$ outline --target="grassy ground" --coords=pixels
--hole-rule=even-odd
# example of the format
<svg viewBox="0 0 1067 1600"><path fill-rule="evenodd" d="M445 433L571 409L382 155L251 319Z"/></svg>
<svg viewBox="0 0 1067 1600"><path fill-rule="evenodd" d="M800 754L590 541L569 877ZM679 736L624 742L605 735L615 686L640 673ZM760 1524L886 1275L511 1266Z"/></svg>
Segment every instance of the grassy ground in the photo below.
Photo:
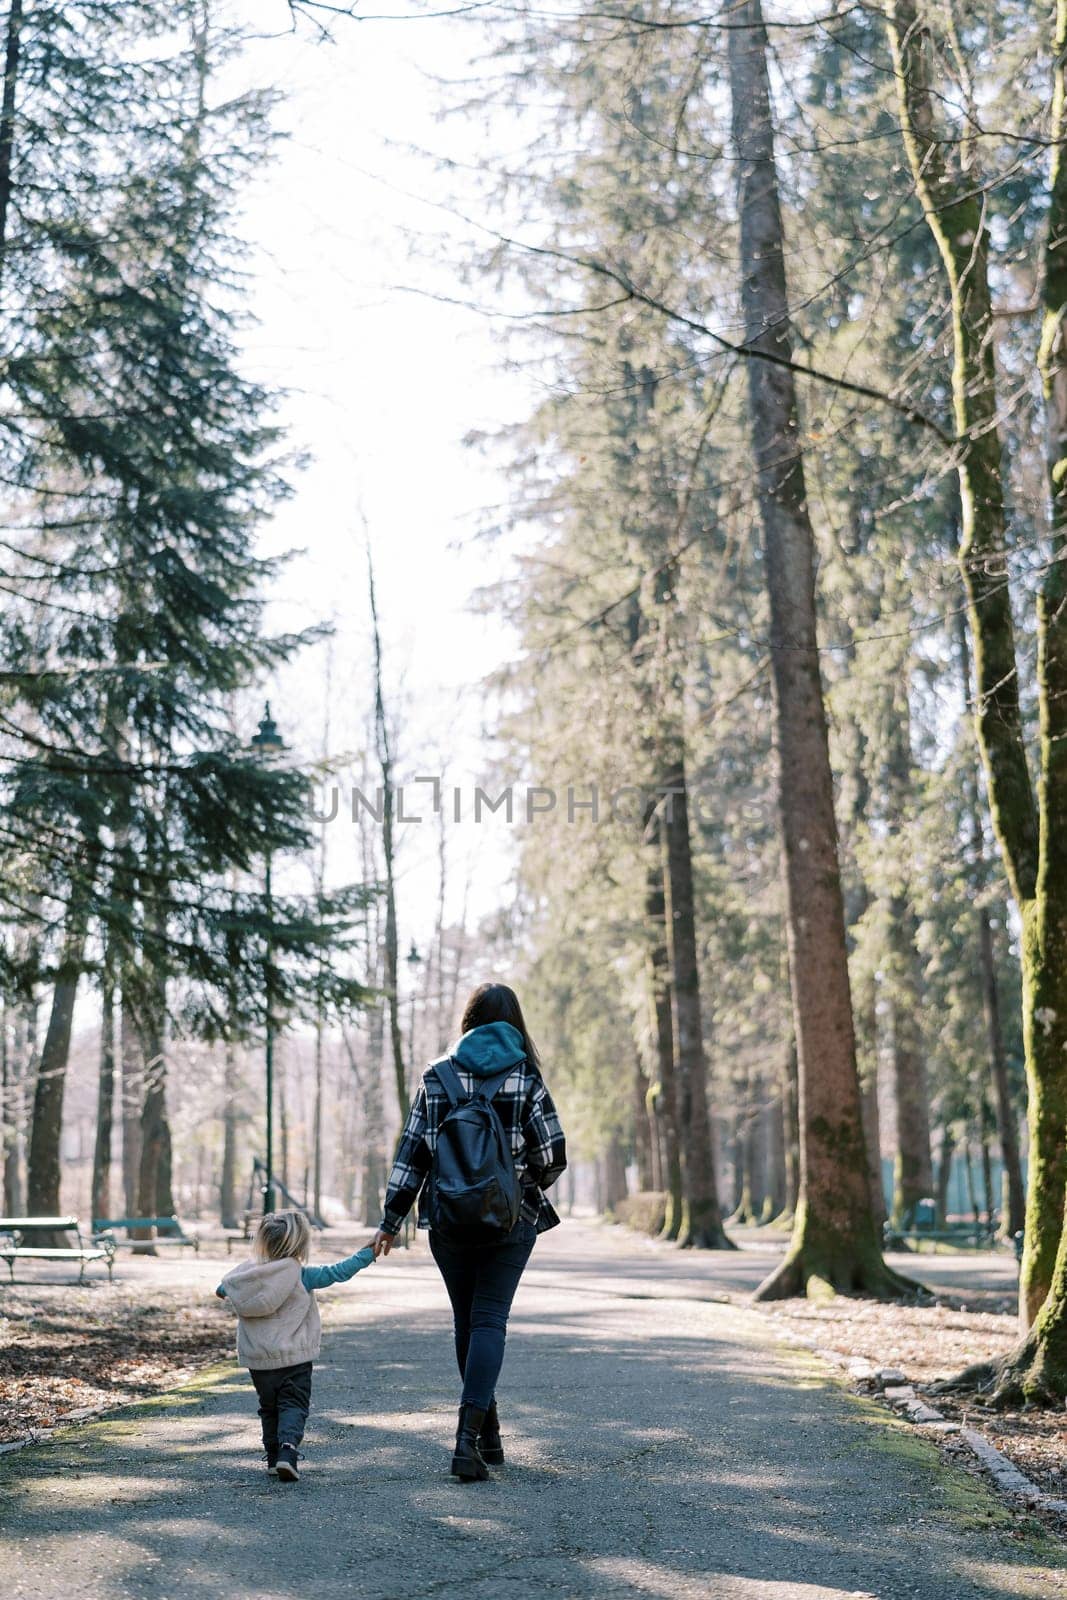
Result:
<svg viewBox="0 0 1067 1600"><path fill-rule="evenodd" d="M201 1286L166 1282L147 1285L139 1278L130 1283L88 1286L28 1285L5 1289L0 1307L0 1444L34 1435L82 1411L121 1405L171 1389L199 1368L232 1352L233 1329L205 1299Z"/></svg>

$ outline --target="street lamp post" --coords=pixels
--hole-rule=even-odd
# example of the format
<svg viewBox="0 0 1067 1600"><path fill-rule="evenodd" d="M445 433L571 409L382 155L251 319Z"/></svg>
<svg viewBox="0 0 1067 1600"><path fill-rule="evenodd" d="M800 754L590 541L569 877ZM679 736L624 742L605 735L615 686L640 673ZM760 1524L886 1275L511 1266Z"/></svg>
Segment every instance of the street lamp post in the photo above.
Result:
<svg viewBox="0 0 1067 1600"><path fill-rule="evenodd" d="M415 1016L417 969L422 963L422 958L413 939L409 951L405 959L411 978L412 985L409 1000L409 1037L413 1079L415 1071Z"/></svg>
<svg viewBox="0 0 1067 1600"><path fill-rule="evenodd" d="M267 932L264 977L265 981L265 1071L266 1083L265 1178L263 1190L264 1215L274 1210L273 1159L273 1071L274 1035L273 970L274 952L273 929L272 852L269 843L265 851L264 900L267 923ZM268 760L286 749L271 714L270 702L267 701L256 733L250 741L251 749L262 758Z"/></svg>

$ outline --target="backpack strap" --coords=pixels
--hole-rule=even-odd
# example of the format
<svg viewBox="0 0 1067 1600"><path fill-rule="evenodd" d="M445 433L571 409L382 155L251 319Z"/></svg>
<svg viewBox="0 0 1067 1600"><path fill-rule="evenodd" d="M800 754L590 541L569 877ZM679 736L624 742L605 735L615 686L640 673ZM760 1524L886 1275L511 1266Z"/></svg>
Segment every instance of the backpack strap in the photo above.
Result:
<svg viewBox="0 0 1067 1600"><path fill-rule="evenodd" d="M448 1100L451 1110L475 1097L491 1102L514 1071L518 1063L512 1065L490 1078L477 1081L477 1086L469 1097L465 1092L452 1058L445 1057L431 1064L429 1071L435 1075Z"/></svg>
<svg viewBox="0 0 1067 1600"><path fill-rule="evenodd" d="M432 1064L429 1070L435 1075L449 1102L450 1108L454 1109L469 1098L464 1091L451 1057L444 1057Z"/></svg>
<svg viewBox="0 0 1067 1600"><path fill-rule="evenodd" d="M474 1094L490 1103L495 1096L503 1087L508 1078L516 1069L517 1062L491 1078L481 1080Z"/></svg>

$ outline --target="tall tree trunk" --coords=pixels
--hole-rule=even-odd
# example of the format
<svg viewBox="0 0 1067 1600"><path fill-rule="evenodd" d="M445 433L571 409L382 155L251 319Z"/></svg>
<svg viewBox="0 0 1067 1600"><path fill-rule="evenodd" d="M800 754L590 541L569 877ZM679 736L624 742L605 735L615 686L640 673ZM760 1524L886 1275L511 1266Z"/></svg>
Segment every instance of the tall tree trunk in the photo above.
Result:
<svg viewBox="0 0 1067 1600"><path fill-rule="evenodd" d="M771 1094L764 1111L764 1136L767 1155L767 1179L765 1196L759 1220L762 1225L769 1224L782 1214L785 1204L785 1132L784 1111L780 1090L775 1089Z"/></svg>
<svg viewBox="0 0 1067 1600"><path fill-rule="evenodd" d="M367 546L369 601L373 635L375 684L374 711L376 744L382 783L383 807L382 838L385 878L384 985L388 1009L389 1033L401 1126L405 1122L410 1107L399 1011L398 974L398 938L395 884L394 807L392 777L392 759L384 697L382 647L369 536Z"/></svg>
<svg viewBox="0 0 1067 1600"><path fill-rule="evenodd" d="M893 867L894 883L888 905L888 934L891 983L891 1034L896 1116L896 1154L893 1219L897 1227L909 1227L918 1201L931 1197L933 1185L929 1100L921 1024L922 978L918 950L918 924L911 893L910 847L906 841L906 816L914 778L910 731L910 713L906 685L891 717L887 765L889 822L898 852Z"/></svg>
<svg viewBox="0 0 1067 1600"><path fill-rule="evenodd" d="M362 1219L367 1226L377 1227L380 1221L384 1186L386 1179L384 1114L382 1100L382 1082L384 1039L384 1011L380 1003L371 1007L367 1015L367 1048L365 1066L361 1068L346 1029L343 1034L346 1051L358 1091L362 1099L363 1121L363 1161L361 1187Z"/></svg>
<svg viewBox="0 0 1067 1600"><path fill-rule="evenodd" d="M136 1214L143 1217L162 1215L158 1209L161 1170L169 1145L169 1132L166 1109L166 1054L163 1013L158 1008L158 996L152 995L146 1008L147 1012L140 1030L144 1072L144 1092L140 1128L140 1157L138 1175ZM151 1229L130 1230L130 1237L144 1241L138 1253L153 1254Z"/></svg>
<svg viewBox="0 0 1067 1600"><path fill-rule="evenodd" d="M167 979L166 956L167 914L167 877L165 861L165 839L166 795L161 796L153 837L146 842L146 858L151 870L145 901L142 981L137 1019L144 1070L144 1097L142 1102L136 1214L145 1218L166 1214L159 1209L161 1187L169 1191L170 1136L166 1100L167 1074ZM151 1241L151 1229L131 1230L129 1237ZM140 1253L154 1253L150 1245Z"/></svg>
<svg viewBox="0 0 1067 1600"><path fill-rule="evenodd" d="M120 1006L120 1045L121 1063L123 1207L125 1216L132 1217L138 1215L138 1194L141 1148L141 1118L144 1096L144 1067L139 1033L129 994L124 985Z"/></svg>
<svg viewBox="0 0 1067 1600"><path fill-rule="evenodd" d="M984 823L977 772L969 769L966 774L967 806L970 823L974 887L978 902L978 967L983 1009L990 1052L990 1070L1003 1168L1002 1234L1011 1240L1025 1225L1025 1192L1016 1115L1012 1103L1002 1025L992 923L989 909L983 898L988 889ZM956 639L964 694L968 703L972 697L970 650L965 619L961 612L956 619Z"/></svg>
<svg viewBox="0 0 1067 1600"><path fill-rule="evenodd" d="M34 1098L27 1177L27 1207L29 1216L58 1215L61 1210L61 1146L64 1100L76 990L83 967L87 920L87 883L76 882L71 892L47 1028L41 1054ZM63 1244L65 1234L48 1235L43 1232L35 1242Z"/></svg>
<svg viewBox="0 0 1067 1600"><path fill-rule="evenodd" d="M765 1171L766 1167L764 1138L763 1087L761 1079L757 1075L750 1083L749 1104L745 1122L745 1156L746 1184L742 1199L742 1210L747 1221L756 1222L761 1215L766 1188Z"/></svg>
<svg viewBox="0 0 1067 1600"><path fill-rule="evenodd" d="M604 1213L610 1215L627 1194L626 1170L621 1141L617 1133L613 1133L610 1137L601 1158L603 1177L601 1201Z"/></svg>
<svg viewBox="0 0 1067 1600"><path fill-rule="evenodd" d="M236 1045L228 1038L225 1044L223 1093L223 1148L219 1191L220 1221L223 1228L234 1229L238 1227L236 1188L237 1164L237 1099L239 1091L239 1078Z"/></svg>
<svg viewBox="0 0 1067 1600"><path fill-rule="evenodd" d="M968 1199L974 1225L977 1231L981 1224L981 1217L974 1171L970 1132L969 1128L963 1144L963 1153Z"/></svg>
<svg viewBox="0 0 1067 1600"><path fill-rule="evenodd" d="M650 1135L650 1190L661 1193L665 1191L662 1128L662 1089L658 1083L651 1083L646 1098L646 1112Z"/></svg>
<svg viewBox="0 0 1067 1600"><path fill-rule="evenodd" d="M663 1238L675 1241L682 1230L683 1192L679 1094L675 1071L675 1049L670 967L667 945L662 825L658 811L653 811L647 816L644 836L646 852L644 916L648 940L646 963L646 990L649 1008L649 1022L659 1073L663 1170L662 1182L667 1197Z"/></svg>
<svg viewBox="0 0 1067 1600"><path fill-rule="evenodd" d="M941 255L951 296L954 346L953 388L962 520L960 560L968 596L975 655L978 736L986 772L994 826L1022 923L1023 1027L1028 1079L1030 1128L1026 1234L1020 1281L1020 1320L1033 1328L1001 1368L1000 1395L1067 1396L1067 1229L1064 1218L1067 1123L1067 570L1067 357L1064 324L1067 307L1067 193L1065 64L1067 60L1067 0L1058 0L1055 19L1049 220L1042 289L1044 316L1039 361L1046 407L1048 473L1053 545L1038 605L1039 786L1035 797L1026 756L1006 550L1006 529L984 189L973 172L951 169L937 122L931 76L932 43L912 0L891 0L888 23L905 145L923 211Z"/></svg>
<svg viewBox="0 0 1067 1600"><path fill-rule="evenodd" d="M650 1080L644 1069L639 1050L635 1050L632 1078L632 1109L634 1128L634 1155L638 1172L638 1190L648 1192L654 1187L653 1174L653 1131L649 1111Z"/></svg>
<svg viewBox="0 0 1067 1600"><path fill-rule="evenodd" d="M680 753L667 772L661 828L664 848L664 879L667 943L671 975L677 1078L681 1102L681 1135L684 1153L683 1180L683 1216L678 1241L681 1246L716 1249L734 1248L724 1232L718 1192L711 1122L708 1109L707 1068L703 1038L685 761Z"/></svg>
<svg viewBox="0 0 1067 1600"><path fill-rule="evenodd" d="M322 1216L323 1161L324 1042L325 1020L321 999L316 1006L314 1049L314 1091L312 1125L312 1211L315 1218L320 1221Z"/></svg>
<svg viewBox="0 0 1067 1600"><path fill-rule="evenodd" d="M785 856L790 969L800 1082L801 1190L790 1250L758 1292L763 1299L802 1293L812 1284L896 1295L903 1283L885 1266L871 1202L856 1062L828 738L818 654L814 574L814 546L799 438L797 401L791 367L791 332L767 61L767 38L759 0L745 0L731 12L728 54L741 231L741 294L746 332L748 390L769 603L778 753L778 794Z"/></svg>
<svg viewBox="0 0 1067 1600"><path fill-rule="evenodd" d="M894 896L890 909L890 939L899 982L902 977L905 987L895 989L891 1005L897 1153L895 1168L893 1219L898 1228L911 1225L918 1201L931 1197L933 1182L927 1082L918 1018L919 997L915 984L915 920L905 899Z"/></svg>
<svg viewBox="0 0 1067 1600"><path fill-rule="evenodd" d="M875 1048L867 1055L861 1075L861 1109L872 1209L877 1224L880 1230L886 1219L886 1205L881 1153L881 1120L879 1102L878 1061L877 1042Z"/></svg>
<svg viewBox="0 0 1067 1600"><path fill-rule="evenodd" d="M948 1196L952 1170L955 1140L951 1124L947 1119L943 1128L936 1183L936 1223L939 1228L944 1229L948 1219Z"/></svg>
<svg viewBox="0 0 1067 1600"><path fill-rule="evenodd" d="M799 1088L797 1056L794 1041L790 1039L782 1059L781 1072L781 1085L785 1139L784 1156L785 1186L785 1214L790 1222L794 1222L799 1201L801 1161L800 1157Z"/></svg>
<svg viewBox="0 0 1067 1600"><path fill-rule="evenodd" d="M279 1140L280 1148L278 1170L283 1187L291 1192L290 1169L290 1123L288 1099L288 1051L279 1050L277 1055L276 1078L278 1097Z"/></svg>
<svg viewBox="0 0 1067 1600"><path fill-rule="evenodd" d="M160 1217L169 1218L177 1215L177 1206L174 1190L173 1143L169 1119L164 1101L164 1113L161 1146L157 1174L155 1211ZM176 1229L175 1223L163 1223L157 1231L161 1234L174 1233Z"/></svg>
<svg viewBox="0 0 1067 1600"><path fill-rule="evenodd" d="M5 1153L3 1180L3 1202L6 1216L25 1215L25 1165L28 1110L28 1086L35 1076L37 1040L37 1002L33 998L16 1009L12 1056L12 1108L11 1141Z"/></svg>
<svg viewBox="0 0 1067 1600"><path fill-rule="evenodd" d="M109 955L105 950L103 967L100 1057L96 1126L91 1191L91 1217L95 1218L111 1218L111 1178L114 1089L116 1056L115 988Z"/></svg>
<svg viewBox="0 0 1067 1600"><path fill-rule="evenodd" d="M0 1205L4 1205L4 1214L9 1216L17 1214L8 1209L8 1170L15 1144L17 1124L17 1055L8 1006L4 1004L0 1009L0 1159L3 1169L3 1181Z"/></svg>
<svg viewBox="0 0 1067 1600"><path fill-rule="evenodd" d="M12 195L12 180L17 120L17 98L21 45L21 33L24 22L23 0L10 0L5 32L3 93L0 102L0 281L4 276L8 238L8 227Z"/></svg>
<svg viewBox="0 0 1067 1600"><path fill-rule="evenodd" d="M986 1225L988 1229L993 1230L995 1219L995 1201L992 1174L992 1161L990 1143L990 1134L993 1121L991 1110L983 1094L979 1106L979 1121L980 1149L982 1168Z"/></svg>
<svg viewBox="0 0 1067 1600"><path fill-rule="evenodd" d="M1012 1240L1025 1223L1025 1193L1015 1111L1011 1101L1007 1062L1001 1019L992 923L988 907L981 905L978 911L978 934L979 969L984 1013L990 1050L990 1074L1003 1169L1001 1234Z"/></svg>
<svg viewBox="0 0 1067 1600"><path fill-rule="evenodd" d="M746 1185L746 1150L744 1136L744 1112L738 1103L733 1112L728 1148L730 1156L732 1186L731 1191L730 1219L739 1222L746 1221L743 1210Z"/></svg>

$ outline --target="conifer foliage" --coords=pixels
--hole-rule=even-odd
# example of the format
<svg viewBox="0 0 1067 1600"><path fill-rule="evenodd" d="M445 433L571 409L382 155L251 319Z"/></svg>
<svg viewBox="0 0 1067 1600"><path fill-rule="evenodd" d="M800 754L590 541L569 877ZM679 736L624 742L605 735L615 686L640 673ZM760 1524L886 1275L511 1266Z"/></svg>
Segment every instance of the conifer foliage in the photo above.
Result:
<svg viewBox="0 0 1067 1600"><path fill-rule="evenodd" d="M365 898L359 890L307 903L281 896L267 909L257 886L264 855L308 845L306 781L297 771L258 762L234 726L234 698L296 651L302 639L265 632L262 605L278 565L255 554L258 525L288 491L274 395L242 376L238 356L243 264L232 213L243 182L270 155L270 96L226 93L219 79L235 46L210 0L187 0L167 8L76 0L75 5L10 5L0 148L0 303L3 337L1 466L7 599L0 624L3 658L5 986L14 1011L52 991L34 1092L26 1203L37 1214L57 1213L63 1089L77 980L86 971L101 984L110 1034L118 1008L136 1104L124 1108L135 1171L126 1191L142 1215L170 1214L167 1037L175 1026L208 1035L260 1029L266 989L277 1013L361 999L360 985L321 960L323 949L343 941Z"/></svg>

